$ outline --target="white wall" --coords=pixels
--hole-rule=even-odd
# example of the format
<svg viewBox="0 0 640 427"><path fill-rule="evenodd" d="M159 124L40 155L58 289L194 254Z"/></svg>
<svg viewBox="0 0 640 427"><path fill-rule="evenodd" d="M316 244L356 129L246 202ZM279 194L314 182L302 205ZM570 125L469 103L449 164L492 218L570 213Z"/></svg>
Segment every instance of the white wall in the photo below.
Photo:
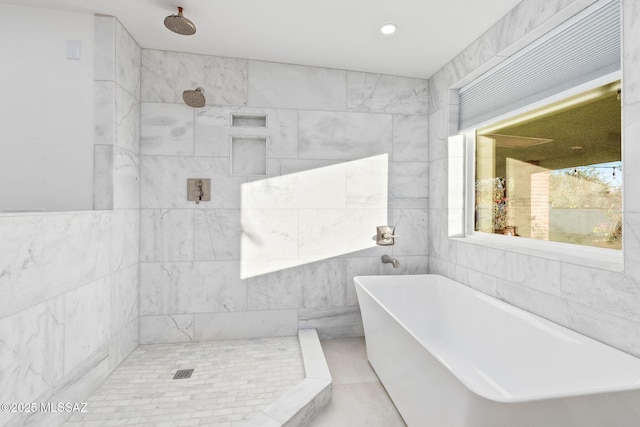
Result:
<svg viewBox="0 0 640 427"><path fill-rule="evenodd" d="M13 209L24 210L69 211L89 210L93 208L93 19L92 15L24 7L4 4L0 16L0 51L2 55L0 70L0 184L0 212ZM66 40L81 40L81 60L66 60Z"/></svg>

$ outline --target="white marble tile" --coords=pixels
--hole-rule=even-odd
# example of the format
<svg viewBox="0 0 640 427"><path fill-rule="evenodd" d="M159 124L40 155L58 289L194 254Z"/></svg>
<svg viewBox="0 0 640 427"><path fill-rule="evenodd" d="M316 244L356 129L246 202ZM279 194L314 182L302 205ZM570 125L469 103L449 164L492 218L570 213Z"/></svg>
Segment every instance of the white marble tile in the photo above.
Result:
<svg viewBox="0 0 640 427"><path fill-rule="evenodd" d="M115 29L115 81L138 100L140 99L141 71L141 50L137 43L122 25L119 21L116 20Z"/></svg>
<svg viewBox="0 0 640 427"><path fill-rule="evenodd" d="M247 308L250 310L264 310L290 308L297 308L302 306L302 290L301 279L298 268L286 269L249 278L247 281Z"/></svg>
<svg viewBox="0 0 640 427"><path fill-rule="evenodd" d="M107 345L110 337L111 325L111 305L107 302L111 301L111 294L112 278L109 276L78 288L64 295L65 308L64 323L64 334L65 338L64 345L65 354L64 359L64 368L65 374L71 373L81 364Z"/></svg>
<svg viewBox="0 0 640 427"><path fill-rule="evenodd" d="M308 160L304 159L300 160L296 159L268 159L268 172L269 176L278 176L291 174L299 172L304 172L308 170L321 168L336 165L342 163L340 160L324 160L320 159Z"/></svg>
<svg viewBox="0 0 640 427"><path fill-rule="evenodd" d="M299 316L298 329L316 329L320 339L325 339L346 337L363 336L364 333L361 316L358 306L345 306L347 307L325 308L304 308L299 310Z"/></svg>
<svg viewBox="0 0 640 427"><path fill-rule="evenodd" d="M133 153L140 154L141 105L137 99L119 85L115 85L115 114L114 118L115 136L114 145L117 145Z"/></svg>
<svg viewBox="0 0 640 427"><path fill-rule="evenodd" d="M453 70L452 77L456 80L464 77L466 82L473 80L501 61L504 58L497 58L498 48L498 31L495 25L475 40L461 52L449 63Z"/></svg>
<svg viewBox="0 0 640 427"><path fill-rule="evenodd" d="M623 100L625 107L640 102L640 79L636 71L640 65L640 43L631 41L640 40L640 5L637 1L631 0L622 0L623 21L622 36L624 41L622 57L623 73ZM625 112L625 120L627 116Z"/></svg>
<svg viewBox="0 0 640 427"><path fill-rule="evenodd" d="M231 172L233 175L252 176L267 176L267 137L239 136L235 136L231 138Z"/></svg>
<svg viewBox="0 0 640 427"><path fill-rule="evenodd" d="M388 180L388 155L385 154L352 161L345 164L346 168L346 206L350 208L387 208Z"/></svg>
<svg viewBox="0 0 640 427"><path fill-rule="evenodd" d="M9 216L3 216L0 231L0 288L3 292L3 296L0 300L0 318L4 317L52 298L108 274L109 268L110 213L100 212L41 214Z"/></svg>
<svg viewBox="0 0 640 427"><path fill-rule="evenodd" d="M357 305L358 303L355 286L353 278L357 276L378 275L382 264L380 256L373 256L371 257L346 257L345 260L346 282L346 305Z"/></svg>
<svg viewBox="0 0 640 427"><path fill-rule="evenodd" d="M314 260L324 259L373 247L375 242L372 238L375 234L377 226L384 224L387 220L387 208L375 208L371 209L359 208L353 209L310 209L300 210L298 214L299 257Z"/></svg>
<svg viewBox="0 0 640 427"><path fill-rule="evenodd" d="M282 398L270 405L263 413L278 421L278 425L282 425L284 427L307 426L315 416L331 399L331 379L325 379L307 378L283 395Z"/></svg>
<svg viewBox="0 0 640 427"><path fill-rule="evenodd" d="M346 262L344 258L332 258L300 266L299 271L302 293L302 307L309 308L318 308L342 306L346 305L346 288L347 284L346 271Z"/></svg>
<svg viewBox="0 0 640 427"><path fill-rule="evenodd" d="M194 109L188 106L179 104L143 103L141 107L141 152L145 155L194 155Z"/></svg>
<svg viewBox="0 0 640 427"><path fill-rule="evenodd" d="M640 327L640 323L629 320L625 318L573 302L569 302L568 304L571 315L571 322L566 326L588 336L629 353L640 358L640 337L637 332Z"/></svg>
<svg viewBox="0 0 640 427"><path fill-rule="evenodd" d="M496 297L497 287L497 278L491 275L478 272L474 270L469 269L467 272L467 285L474 289L492 296Z"/></svg>
<svg viewBox="0 0 640 427"><path fill-rule="evenodd" d="M258 180L247 183L242 186L242 209L286 209L309 208L324 208L329 207L342 208L346 207L347 189L345 184L348 164L338 164L270 178Z"/></svg>
<svg viewBox="0 0 640 427"><path fill-rule="evenodd" d="M429 161L429 116L393 115L393 152L392 161Z"/></svg>
<svg viewBox="0 0 640 427"><path fill-rule="evenodd" d="M457 251L456 258L457 264L464 266L476 271L502 278L507 274L515 282L524 283L529 284L530 279L533 286L536 282L536 277L544 275L545 273L531 269L525 270L529 273L533 274L532 278L519 270L514 263L525 268L524 264L532 257L525 257L519 259L520 255L507 252L503 250L468 243L460 241L456 245ZM549 264L549 267L557 267L557 278L559 279L560 270L558 265ZM537 259L532 262L543 262L546 260ZM508 257L513 254L513 258Z"/></svg>
<svg viewBox="0 0 640 427"><path fill-rule="evenodd" d="M114 167L113 174L113 209L119 209L136 208L140 207L140 157L136 154L118 147L114 147L114 152L113 163Z"/></svg>
<svg viewBox="0 0 640 427"><path fill-rule="evenodd" d="M197 156L210 156L227 157L229 153L229 147L231 136L267 136L267 154L269 158L296 158L298 142L298 111L294 110L221 106L207 106L196 110L195 127L195 148ZM266 116L266 127L232 126L232 115Z"/></svg>
<svg viewBox="0 0 640 427"><path fill-rule="evenodd" d="M624 271L627 276L634 278L639 282L640 274L640 214L635 212L629 213L625 212L623 220L623 245ZM625 200L625 207L626 205L626 198Z"/></svg>
<svg viewBox="0 0 640 427"><path fill-rule="evenodd" d="M230 105L239 106L246 105L247 99L247 60L221 57L142 49L142 84L141 101L146 102L183 103L182 97L183 91L203 87L207 105Z"/></svg>
<svg viewBox="0 0 640 427"><path fill-rule="evenodd" d="M520 286L529 288L555 295L561 295L562 267L560 262L558 261L519 254L512 252L506 252L502 258L501 262L504 263L506 279ZM501 276L490 271L482 271L499 277Z"/></svg>
<svg viewBox="0 0 640 427"><path fill-rule="evenodd" d="M428 84L427 80L368 73L347 71L347 111L406 114L428 114Z"/></svg>
<svg viewBox="0 0 640 427"><path fill-rule="evenodd" d="M640 322L640 308L637 303L640 299L640 288L634 280L624 277L622 273L568 264L563 264L561 282L562 296L571 301L635 321Z"/></svg>
<svg viewBox="0 0 640 427"><path fill-rule="evenodd" d="M95 80L111 81L115 81L115 55L116 19L111 16L96 15L94 18L94 47L95 51L94 56L94 76Z"/></svg>
<svg viewBox="0 0 640 427"><path fill-rule="evenodd" d="M395 238L395 244L391 248L394 256L417 255L428 255L428 238L429 234L428 221L428 213L427 209L394 209L392 213L393 214L392 223L395 227L395 234L401 237Z"/></svg>
<svg viewBox="0 0 640 427"><path fill-rule="evenodd" d="M286 64L257 61L249 61L248 105L252 107L261 107L344 111L346 107L346 71Z"/></svg>
<svg viewBox="0 0 640 427"><path fill-rule="evenodd" d="M50 389L51 385L58 383L63 378L64 312L64 302L62 297L58 297L32 307L10 316L0 319L0 386L0 401L5 402L31 402Z"/></svg>
<svg viewBox="0 0 640 427"><path fill-rule="evenodd" d="M320 111L300 111L299 122L299 159L324 159L353 160L392 152L392 115L387 115L360 113L347 113Z"/></svg>
<svg viewBox="0 0 640 427"><path fill-rule="evenodd" d="M94 144L99 145L114 145L116 140L115 133L115 110L114 106L116 102L115 83L108 81L96 81L94 84Z"/></svg>
<svg viewBox="0 0 640 427"><path fill-rule="evenodd" d="M121 330L127 327L138 318L139 306L139 273L138 265L133 265L113 273L113 282L111 288L111 325L110 336L113 337L118 334Z"/></svg>
<svg viewBox="0 0 640 427"><path fill-rule="evenodd" d="M517 45L519 49L541 35L538 29L544 24L548 25L553 18L559 15L560 12L573 2L578 11L582 7L586 6L595 0L585 1L563 0L524 0L504 16L496 25L498 41L497 51L501 55L514 53L510 49ZM551 28L542 27L542 31L547 31Z"/></svg>
<svg viewBox="0 0 640 427"><path fill-rule="evenodd" d="M242 232L239 209L209 209L207 210L196 210L194 213L194 223L195 229L193 237L194 255L194 260L240 260L241 254L241 234Z"/></svg>
<svg viewBox="0 0 640 427"><path fill-rule="evenodd" d="M113 145L94 145L94 169L93 186L94 190L93 201L93 208L96 210L113 210Z"/></svg>
<svg viewBox="0 0 640 427"><path fill-rule="evenodd" d="M189 209L141 209L140 214L140 258L142 262L149 261L185 261L194 259L194 211Z"/></svg>
<svg viewBox="0 0 640 427"><path fill-rule="evenodd" d="M190 342L194 341L194 315L190 314L177 314L173 315L140 316L140 344L150 344L173 343Z"/></svg>
<svg viewBox="0 0 640 427"><path fill-rule="evenodd" d="M430 208L438 208L443 209L448 208L449 195L448 176L449 159L445 158L429 162L428 186L429 204Z"/></svg>
<svg viewBox="0 0 640 427"><path fill-rule="evenodd" d="M200 209L223 208L240 208L240 187L246 178L229 175L229 160L217 158L169 156L142 156L141 187L141 208L185 208ZM187 178L211 178L211 201L198 204L187 201L186 186Z"/></svg>
<svg viewBox="0 0 640 427"><path fill-rule="evenodd" d="M297 320L297 309L284 309L280 310L215 313L195 314L195 337L196 341L272 337L296 335L298 329Z"/></svg>
<svg viewBox="0 0 640 427"><path fill-rule="evenodd" d="M136 209L120 209L112 212L111 219L111 239L110 243L111 263L111 271L114 271L137 264L139 260L140 234L140 211Z"/></svg>
<svg viewBox="0 0 640 427"><path fill-rule="evenodd" d="M448 234L446 231L448 224L448 211L443 209L429 209L428 228L429 226L429 237L428 241L429 245L428 251L429 255L453 262L457 262L457 253L456 242L449 239Z"/></svg>
<svg viewBox="0 0 640 427"><path fill-rule="evenodd" d="M461 77L456 75L456 70L453 63L449 62L431 77L428 82L428 89L429 93L428 98L428 108L429 114L434 114L447 106L448 102L448 88L458 80Z"/></svg>
<svg viewBox="0 0 640 427"><path fill-rule="evenodd" d="M246 310L246 283L241 280L239 262L233 261L214 261L208 262L142 263L140 269L140 315L159 314L178 314L212 312L237 311Z"/></svg>
<svg viewBox="0 0 640 427"><path fill-rule="evenodd" d="M388 185L389 193L389 201L393 207L404 208L422 208L427 206L429 194L430 182L430 175L429 173L430 163L424 162L389 162L389 181Z"/></svg>
<svg viewBox="0 0 640 427"><path fill-rule="evenodd" d="M428 141L429 141L428 148L428 157L431 162L446 158L448 154L448 135L446 121L446 109L442 109L429 116Z"/></svg>
<svg viewBox="0 0 640 427"><path fill-rule="evenodd" d="M567 300L556 295L551 295L532 288L524 287L501 279L497 279L496 284L496 297L508 303L564 326L572 325L572 317Z"/></svg>
<svg viewBox="0 0 640 427"><path fill-rule="evenodd" d="M241 254L242 260L271 260L295 258L298 256L298 212L294 209L243 209L241 213L241 225L242 229L241 244Z"/></svg>
<svg viewBox="0 0 640 427"><path fill-rule="evenodd" d="M640 146L633 142L640 138L640 102L623 106L623 164L634 164L640 160ZM628 186L624 192L624 213L640 213L640 198L634 191L630 191ZM640 169L636 168L623 168L623 183L639 182L640 178ZM626 102L626 94L624 98Z"/></svg>
<svg viewBox="0 0 640 427"><path fill-rule="evenodd" d="M131 353L139 344L139 320L137 317L111 337L109 348L109 372L113 372Z"/></svg>

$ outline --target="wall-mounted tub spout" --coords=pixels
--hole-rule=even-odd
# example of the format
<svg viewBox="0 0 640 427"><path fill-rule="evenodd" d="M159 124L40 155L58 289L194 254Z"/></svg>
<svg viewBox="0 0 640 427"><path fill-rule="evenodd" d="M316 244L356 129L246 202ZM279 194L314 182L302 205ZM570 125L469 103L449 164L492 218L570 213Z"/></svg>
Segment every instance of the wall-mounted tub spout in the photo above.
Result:
<svg viewBox="0 0 640 427"><path fill-rule="evenodd" d="M382 263L390 263L392 264L394 268L398 268L400 265L399 261L395 258L392 257L388 255L382 255L381 259L382 261Z"/></svg>

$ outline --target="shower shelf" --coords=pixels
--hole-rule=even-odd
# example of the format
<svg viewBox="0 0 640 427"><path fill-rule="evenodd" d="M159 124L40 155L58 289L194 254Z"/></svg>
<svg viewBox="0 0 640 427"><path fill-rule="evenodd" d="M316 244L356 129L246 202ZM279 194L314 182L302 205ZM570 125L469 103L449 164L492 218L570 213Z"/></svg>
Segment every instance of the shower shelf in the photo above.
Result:
<svg viewBox="0 0 640 427"><path fill-rule="evenodd" d="M234 114L232 114L232 127L243 127L266 128L267 126L267 116L265 115Z"/></svg>

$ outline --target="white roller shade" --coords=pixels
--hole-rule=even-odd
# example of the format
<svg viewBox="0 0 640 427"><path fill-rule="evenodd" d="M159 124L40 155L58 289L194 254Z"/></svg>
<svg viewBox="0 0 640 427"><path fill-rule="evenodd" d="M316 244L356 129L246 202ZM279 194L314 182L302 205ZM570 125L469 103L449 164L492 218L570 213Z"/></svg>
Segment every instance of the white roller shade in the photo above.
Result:
<svg viewBox="0 0 640 427"><path fill-rule="evenodd" d="M511 57L459 90L459 130L468 130L476 125L595 79L621 70L620 0L605 0L597 3L579 14L571 21L523 49Z"/></svg>

